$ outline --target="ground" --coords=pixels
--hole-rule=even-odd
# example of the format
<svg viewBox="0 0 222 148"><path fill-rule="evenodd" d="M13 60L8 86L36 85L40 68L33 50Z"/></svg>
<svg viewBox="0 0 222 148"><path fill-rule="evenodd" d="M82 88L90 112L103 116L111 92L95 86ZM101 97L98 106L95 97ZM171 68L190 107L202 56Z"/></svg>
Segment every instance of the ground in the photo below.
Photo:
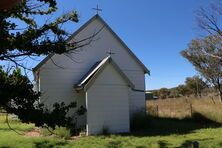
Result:
<svg viewBox="0 0 222 148"><path fill-rule="evenodd" d="M24 124L18 121L10 119L10 123L11 127L23 135L20 135L9 129L5 121L5 116L3 115L0 116L0 147L10 147L14 148L19 147L34 147L38 148L45 147L43 148L60 147L96 147L100 148L105 147L136 147L140 148L151 147L190 147L194 141L198 141L200 143L200 147L222 147L222 143L221 139L222 133L222 128L220 123L216 121L207 118L200 113L194 112L192 118L179 119L162 117L157 117L149 115L145 119L139 119L142 124L143 130L138 130L130 134L124 135L116 135L96 136L82 137L70 140L65 140L60 138L48 136L44 137L39 137L35 132L32 136L33 129L35 128L33 124ZM156 106L157 102L151 100L151 105ZM207 110L210 111L209 106L210 106L209 102L205 102L208 108ZM193 104L194 108L201 104L195 105ZM162 104L163 106L163 102L159 102L158 104ZM189 116L189 111L186 115ZM164 101L172 102L168 100ZM169 104L165 105L169 107ZM164 110L164 107L160 108ZM219 105L217 109L219 110ZM180 109L182 107L177 107ZM30 136L30 131L32 131Z"/></svg>

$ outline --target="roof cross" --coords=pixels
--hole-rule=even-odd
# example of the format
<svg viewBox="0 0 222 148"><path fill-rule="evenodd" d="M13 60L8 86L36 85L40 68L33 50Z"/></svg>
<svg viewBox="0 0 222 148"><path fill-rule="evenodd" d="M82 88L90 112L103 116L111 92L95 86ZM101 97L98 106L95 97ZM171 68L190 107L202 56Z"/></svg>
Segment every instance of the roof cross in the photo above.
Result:
<svg viewBox="0 0 222 148"><path fill-rule="evenodd" d="M97 5L96 8L92 8L93 10L97 10L96 11L97 16L99 13L99 11L102 11L101 7L100 9L97 3Z"/></svg>
<svg viewBox="0 0 222 148"><path fill-rule="evenodd" d="M114 54L116 53L112 52L111 48L108 52L105 53L109 54L110 56Z"/></svg>

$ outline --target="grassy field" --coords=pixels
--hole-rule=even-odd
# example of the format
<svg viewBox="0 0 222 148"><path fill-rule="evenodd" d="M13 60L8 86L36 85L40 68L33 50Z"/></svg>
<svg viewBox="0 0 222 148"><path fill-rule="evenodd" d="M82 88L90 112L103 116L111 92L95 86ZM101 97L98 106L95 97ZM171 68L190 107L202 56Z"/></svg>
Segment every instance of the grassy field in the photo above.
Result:
<svg viewBox="0 0 222 148"><path fill-rule="evenodd" d="M220 105L214 104L215 103L210 104L209 100L192 100L192 104L194 111L192 117L189 117L190 115L189 111L186 112L190 102L184 101L188 104L185 106L183 100L163 100L166 102L160 101L151 101L147 104L149 109L155 108L157 104L159 109L158 109L160 117L151 116L149 115L144 118L139 119L142 129L135 131L130 134L124 135L116 135L96 136L82 137L70 140L66 140L61 138L49 136L32 137L23 135L27 132L33 130L34 125L30 124L24 124L18 121L14 120L9 121L12 128L21 133L24 134L20 135L9 129L5 121L5 115L0 115L0 147L23 148L30 148L34 147L39 148L66 147L82 147L90 148L92 147L101 148L105 147L112 148L124 147L151 148L178 147L190 147L194 141L198 141L200 143L200 147L222 147L222 128L220 123L221 119L220 120L222 111ZM181 119L182 115L190 118L185 118ZM162 113L160 112L164 112L164 118ZM178 118L172 118L172 114L173 116ZM179 112L175 109L181 110ZM170 116L171 118L165 118ZM199 113L196 112L198 109ZM204 116L205 113L207 117ZM183 107L184 113L182 110Z"/></svg>
<svg viewBox="0 0 222 148"><path fill-rule="evenodd" d="M153 115L161 117L179 118L181 119L183 118L192 116L193 113L197 113L202 115L207 118L216 122L222 123L222 104L216 99L202 98L198 99L190 98L176 98L174 99L170 99L160 100L162 99L157 100L153 100L147 101L147 106L148 112L152 114Z"/></svg>

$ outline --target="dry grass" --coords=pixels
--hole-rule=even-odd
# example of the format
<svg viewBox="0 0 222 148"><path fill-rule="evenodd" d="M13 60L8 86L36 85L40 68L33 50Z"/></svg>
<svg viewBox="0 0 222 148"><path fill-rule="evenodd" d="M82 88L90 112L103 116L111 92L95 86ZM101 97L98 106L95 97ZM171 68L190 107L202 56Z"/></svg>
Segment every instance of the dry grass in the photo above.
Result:
<svg viewBox="0 0 222 148"><path fill-rule="evenodd" d="M170 99L160 100L162 99L147 101L146 105L147 105L148 112L153 115L161 117L179 118L183 118L187 117L191 115L190 105L190 101L187 99L177 98L179 99Z"/></svg>
<svg viewBox="0 0 222 148"><path fill-rule="evenodd" d="M203 115L209 119L210 119L217 122L222 123L222 103L218 102L219 101L214 101L214 102L210 99L204 99L200 100L196 99L193 99L192 102L194 110L194 111L199 113Z"/></svg>
<svg viewBox="0 0 222 148"><path fill-rule="evenodd" d="M192 116L192 113L198 113L206 117L207 118L217 122L222 123L222 104L217 101L216 99L208 98L197 98L199 99L191 98L174 98L176 99L154 100L148 100L146 104L149 114L157 116L162 117L179 118L180 119Z"/></svg>

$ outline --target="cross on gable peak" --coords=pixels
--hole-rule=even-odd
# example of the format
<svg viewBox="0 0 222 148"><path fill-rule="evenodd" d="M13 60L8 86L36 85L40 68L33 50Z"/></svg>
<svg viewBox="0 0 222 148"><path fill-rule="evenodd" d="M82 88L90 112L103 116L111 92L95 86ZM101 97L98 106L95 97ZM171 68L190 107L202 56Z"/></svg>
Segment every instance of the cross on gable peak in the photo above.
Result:
<svg viewBox="0 0 222 148"><path fill-rule="evenodd" d="M112 52L111 48L108 52L105 52L110 56L114 54L116 53Z"/></svg>
<svg viewBox="0 0 222 148"><path fill-rule="evenodd" d="M97 16L99 13L99 11L102 11L101 7L100 9L97 3L97 5L96 8L92 8L94 11L95 9Z"/></svg>

